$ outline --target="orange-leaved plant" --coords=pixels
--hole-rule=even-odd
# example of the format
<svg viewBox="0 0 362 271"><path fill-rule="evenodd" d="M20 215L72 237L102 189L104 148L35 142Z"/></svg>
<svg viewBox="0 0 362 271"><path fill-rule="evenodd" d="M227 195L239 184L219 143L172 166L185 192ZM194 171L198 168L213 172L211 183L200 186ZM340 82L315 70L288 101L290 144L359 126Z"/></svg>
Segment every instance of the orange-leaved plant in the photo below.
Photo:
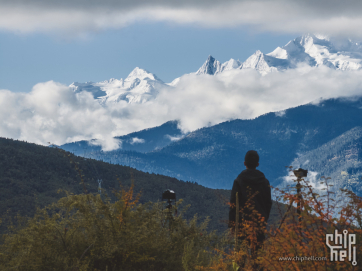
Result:
<svg viewBox="0 0 362 271"><path fill-rule="evenodd" d="M336 196L330 189L331 185L327 183L330 178L322 176L321 184L325 186L319 191L313 188L310 182L303 178L294 181L299 184L300 190L298 194L294 186L289 189L274 189L276 196L276 201L288 203L290 207L286 213L282 213L281 203L278 204L281 220L277 225L269 225L267 230L264 226L262 219L250 205L239 211L241 216L247 211L253 213L252 220L243 220L239 226L240 231L238 238L243 243L229 247L229 249L216 251L215 255L208 266L200 266L199 270L287 270L361 270L362 262L362 198L350 191L343 190ZM330 250L326 243L326 234L334 234L336 230L341 234L345 229L350 234L356 234L356 259L357 265L353 265L348 256L342 261L331 261ZM255 248L261 244L257 242L256 232L265 232L266 239L260 249ZM344 199L343 204L336 204L334 201L342 198ZM230 235L231 240L235 237Z"/></svg>

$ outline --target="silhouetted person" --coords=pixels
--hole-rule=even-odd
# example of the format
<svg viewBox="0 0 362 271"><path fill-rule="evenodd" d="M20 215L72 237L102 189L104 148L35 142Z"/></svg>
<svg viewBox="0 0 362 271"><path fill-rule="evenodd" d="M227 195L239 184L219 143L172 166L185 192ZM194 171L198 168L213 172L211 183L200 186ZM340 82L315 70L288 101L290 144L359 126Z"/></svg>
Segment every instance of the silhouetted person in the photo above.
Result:
<svg viewBox="0 0 362 271"><path fill-rule="evenodd" d="M272 204L271 195L271 191L269 181L267 180L262 172L256 169L259 165L259 156L257 152L253 150L251 150L246 153L244 163L246 169L241 172L235 180L232 188L230 201L231 205L229 215L229 226L233 231L233 226L235 229L236 210L235 206L236 202L236 192L238 192L239 202L239 223L242 223L246 221L253 221L256 217L251 210L253 209L259 213L263 217L265 222L262 225L262 229L266 227L266 223L269 217ZM265 238L264 232L261 230L256 232L257 239L256 250L260 248ZM241 241L248 237L242 236L244 237L238 239Z"/></svg>

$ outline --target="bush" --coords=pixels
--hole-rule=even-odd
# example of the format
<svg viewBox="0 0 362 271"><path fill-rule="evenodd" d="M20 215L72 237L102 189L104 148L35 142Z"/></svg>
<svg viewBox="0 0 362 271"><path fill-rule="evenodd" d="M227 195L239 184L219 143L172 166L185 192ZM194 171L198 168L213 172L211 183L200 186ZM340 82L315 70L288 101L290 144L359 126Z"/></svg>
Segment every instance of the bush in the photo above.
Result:
<svg viewBox="0 0 362 271"><path fill-rule="evenodd" d="M234 246L227 250L220 250L215 255L208 266L199 266L199 270L263 270L306 270L361 270L362 260L362 198L347 190L343 190L336 197L330 196L335 194L329 190L328 178L322 177L326 192L322 195L315 192L310 184L302 178L300 182L300 194L296 193L296 188L292 187L292 191L278 190L277 200L286 202L291 206L285 214L285 220L277 226L272 225L268 230L263 229L267 237L261 249L255 250L257 245L255 233L261 230L260 223L261 221L257 214L251 221L244 221L240 227L239 239L245 239L239 247ZM326 234L334 234L336 229L339 233L347 229L349 234L356 234L356 266L349 261L348 257L343 261L330 261L330 250L326 243ZM338 200L339 204L334 203L334 198ZM300 212L298 213L298 204Z"/></svg>
<svg viewBox="0 0 362 271"><path fill-rule="evenodd" d="M133 187L128 191L123 190L117 194L119 200L114 203L110 203L109 199L102 200L100 195L84 194L78 195L68 194L57 202L44 209L38 209L35 216L27 221L26 225L19 229L12 228L12 233L3 236L3 244L0 248L0 270L45 270L170 270L193 270L195 265L206 265L210 256L209 252L221 241L215 233L206 233L207 221L198 226L196 215L191 221L187 221L182 218L182 214L174 216L170 223L167 223L165 210L162 212L162 203L137 204L137 198L133 199ZM177 206L182 202L178 201Z"/></svg>
<svg viewBox="0 0 362 271"><path fill-rule="evenodd" d="M138 197L133 196L133 186L127 191L123 189L116 193L118 200L112 204L106 196L103 200L99 194L86 194L76 195L68 193L56 203L42 209L38 209L35 216L29 220L20 228L10 227L11 233L2 236L3 243L0 247L0 270L42 271L55 270L64 271L87 270L148 270L183 270L187 271L200 270L267 270L358 270L362 263L362 198L344 189L338 197L333 197L329 190L328 179L323 177L327 192L323 196L315 192L307 181L300 179L300 194L293 191L278 190L278 200L288 202L290 207L279 225L272 225L268 228L262 227L263 222L259 214L251 212L253 219L242 223L237 240L241 242L236 246L234 237L228 231L220 238L215 232L207 233L207 220L199 224L196 216L188 221L182 218L186 208L168 220L167 210L163 210L161 202L138 204ZM330 250L326 245L326 234L333 234L336 229L340 233L346 228L349 234L356 234L356 254L357 266L352 265L350 260L330 262ZM267 238L259 250L256 234L263 230ZM334 204L334 198L345 200L342 205ZM181 200L175 206L180 207ZM307 257L319 258L313 260Z"/></svg>

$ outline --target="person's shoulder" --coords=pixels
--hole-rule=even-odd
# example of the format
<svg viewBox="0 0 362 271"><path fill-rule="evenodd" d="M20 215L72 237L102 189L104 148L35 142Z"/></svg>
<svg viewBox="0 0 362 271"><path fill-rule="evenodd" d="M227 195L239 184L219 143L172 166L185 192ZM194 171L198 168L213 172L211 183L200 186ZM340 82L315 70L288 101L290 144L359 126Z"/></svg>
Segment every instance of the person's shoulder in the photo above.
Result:
<svg viewBox="0 0 362 271"><path fill-rule="evenodd" d="M248 171L248 169L243 169L245 170L242 170L238 176L238 177L241 176L245 175Z"/></svg>
<svg viewBox="0 0 362 271"><path fill-rule="evenodd" d="M256 169L256 170L260 176L264 177L265 181L269 184L270 184L269 180L266 178L264 173L259 170Z"/></svg>
<svg viewBox="0 0 362 271"><path fill-rule="evenodd" d="M245 175L246 175L247 171L246 169L242 171L241 172L237 177L235 180L235 181L240 180L242 180Z"/></svg>
<svg viewBox="0 0 362 271"><path fill-rule="evenodd" d="M243 179L243 175L245 175L242 173L246 171L244 169L236 178L234 181L234 185L241 185Z"/></svg>
<svg viewBox="0 0 362 271"><path fill-rule="evenodd" d="M261 171L257 169L254 170L259 174L263 175L265 177L264 173Z"/></svg>

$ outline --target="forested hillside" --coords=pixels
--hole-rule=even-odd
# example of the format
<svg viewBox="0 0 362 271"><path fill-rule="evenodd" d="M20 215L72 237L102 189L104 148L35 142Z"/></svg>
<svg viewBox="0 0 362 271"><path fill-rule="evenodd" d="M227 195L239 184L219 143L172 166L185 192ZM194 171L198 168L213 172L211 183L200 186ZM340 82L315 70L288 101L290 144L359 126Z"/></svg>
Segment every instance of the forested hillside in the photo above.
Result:
<svg viewBox="0 0 362 271"><path fill-rule="evenodd" d="M353 100L335 99L326 100L318 104L308 104L288 109L282 112L269 113L252 120L234 120L203 128L192 132L180 140L172 143L162 149L144 153L120 149L108 152L89 152L85 156L117 164L129 165L145 172L152 172L174 177L184 180L195 181L207 187L229 189L233 181L243 167L243 159L246 152L251 149L258 151L260 158L260 170L263 171L273 186L280 184L288 173L285 170L285 166L289 166L298 155L314 150L355 127L362 126L361 110L362 106L362 98Z"/></svg>
<svg viewBox="0 0 362 271"><path fill-rule="evenodd" d="M334 186L330 189L339 195L339 189L347 189L352 191L362 197L362 163L361 159L362 155L362 127L355 127L316 149L305 153L294 160L292 165L295 169L301 166L309 169L311 175L318 173L322 176L327 176L331 178L330 184Z"/></svg>
<svg viewBox="0 0 362 271"><path fill-rule="evenodd" d="M225 221L228 217L228 208L227 204L230 194L229 190L216 189L216 190L204 187L195 183L180 181L176 179L156 174L145 173L129 167L109 164L104 162L79 157L55 148L46 147L15 140L0 138L0 215L3 216L9 209L9 215L14 216L17 212L21 215L32 216L35 211L36 207L43 207L63 197L66 193L56 193L60 188L76 194L85 192L76 166L82 172L86 190L90 193L97 193L98 185L97 179L103 179L102 188L113 200L112 190L120 189L120 185L126 188L130 187L132 178L134 179L135 191L141 193L140 202L145 203L150 201L155 202L161 200L162 192L166 189L171 189L175 191L178 199L184 199L183 206L191 204L185 218L192 218L196 213L201 217L209 216L211 220L209 225L210 229L225 230L226 226ZM277 210L273 209L272 219L277 218Z"/></svg>
<svg viewBox="0 0 362 271"><path fill-rule="evenodd" d="M178 121L169 121L159 126L131 133L123 136L115 137L118 141L123 151L134 151L142 153L148 152L152 151L156 149L160 149L183 137L184 135L178 127ZM84 140L65 144L61 146L61 148L74 154L87 157L88 153L98 152L102 149L100 145L95 145L96 140L91 140L89 141Z"/></svg>

